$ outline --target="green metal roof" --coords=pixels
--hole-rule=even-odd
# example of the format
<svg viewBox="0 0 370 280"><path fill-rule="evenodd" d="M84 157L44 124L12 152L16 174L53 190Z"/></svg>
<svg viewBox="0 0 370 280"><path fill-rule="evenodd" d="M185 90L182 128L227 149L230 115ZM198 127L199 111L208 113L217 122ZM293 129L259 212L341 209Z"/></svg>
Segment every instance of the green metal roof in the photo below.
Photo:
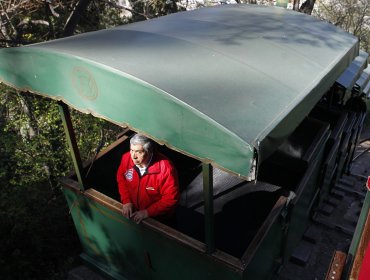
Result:
<svg viewBox="0 0 370 280"><path fill-rule="evenodd" d="M364 94L366 98L370 99L370 81L369 81L363 91Z"/></svg>
<svg viewBox="0 0 370 280"><path fill-rule="evenodd" d="M367 66L367 62L369 55L369 54L361 50L359 56L356 57L337 80L336 82L340 84L347 89L351 90L360 76L362 72Z"/></svg>
<svg viewBox="0 0 370 280"><path fill-rule="evenodd" d="M81 111L90 113L119 124L124 124L178 150L248 179L256 151L261 159L267 156L298 124L358 54L358 39L330 24L317 20L310 16L281 8L252 5L222 5L215 7L183 12L107 30L94 32L19 48L0 50L0 80L17 88L34 92L63 101Z"/></svg>
<svg viewBox="0 0 370 280"><path fill-rule="evenodd" d="M370 80L370 67L367 67L367 68L363 70L360 76L356 82L355 86L360 93L362 93L365 88L367 84Z"/></svg>

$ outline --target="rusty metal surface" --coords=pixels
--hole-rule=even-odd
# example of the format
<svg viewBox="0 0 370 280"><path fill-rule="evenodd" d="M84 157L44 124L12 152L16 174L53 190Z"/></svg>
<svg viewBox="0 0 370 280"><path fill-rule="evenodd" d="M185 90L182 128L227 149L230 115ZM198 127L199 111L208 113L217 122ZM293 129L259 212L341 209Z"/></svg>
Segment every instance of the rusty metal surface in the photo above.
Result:
<svg viewBox="0 0 370 280"><path fill-rule="evenodd" d="M340 251L336 251L333 256L333 258L325 280L340 280L342 275L343 270L346 259L346 254Z"/></svg>

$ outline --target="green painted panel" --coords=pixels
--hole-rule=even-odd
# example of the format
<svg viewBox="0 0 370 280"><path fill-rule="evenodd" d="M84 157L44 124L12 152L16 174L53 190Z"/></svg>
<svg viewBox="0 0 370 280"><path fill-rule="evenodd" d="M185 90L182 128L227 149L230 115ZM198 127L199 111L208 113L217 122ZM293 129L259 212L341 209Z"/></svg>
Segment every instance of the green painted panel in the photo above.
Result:
<svg viewBox="0 0 370 280"><path fill-rule="evenodd" d="M0 60L9 62L0 68L0 77L6 77L7 83L21 89L31 89L36 93L40 93L54 99L62 100L73 107L84 112L90 112L97 116L121 125L127 125L137 131L143 132L153 138L160 143L164 143L174 149L194 157L213 164L231 172L245 177L249 176L253 155L253 150L248 144L219 124L180 101L144 82L98 65L74 58L44 51L23 48L19 49L10 49L5 54L0 52ZM18 71L10 75L15 63ZM32 66L32 77L28 74Z"/></svg>
<svg viewBox="0 0 370 280"><path fill-rule="evenodd" d="M275 208L273 211L278 214L275 219L271 221L271 225L269 225L269 228L258 247L253 258L247 266L244 272L243 279L247 280L252 279L256 279L260 280L267 279L271 279L275 275L282 264L284 240L285 235L285 222L282 216L281 217L281 212L284 211L284 206ZM262 263L263 265L263 269L261 269Z"/></svg>
<svg viewBox="0 0 370 280"><path fill-rule="evenodd" d="M320 199L319 192L319 182L322 160L323 159L325 146L330 134L327 130L322 137L321 142L317 143L318 148L316 152L313 156L309 164L309 166L298 185L295 191L297 195L290 204L289 217L289 227L287 235L287 239L285 249L285 260L288 260L294 249L298 244L311 222L311 218L315 207Z"/></svg>
<svg viewBox="0 0 370 280"><path fill-rule="evenodd" d="M68 189L64 188L64 193L71 210L76 229L83 247L84 255L88 256L87 259L96 266L104 269L106 273L116 278L123 277L129 279L156 279L161 280L184 279L225 279L232 280L241 279L241 274L204 253L200 252L178 243L142 225L138 225L126 219L121 215L91 200Z"/></svg>
<svg viewBox="0 0 370 280"><path fill-rule="evenodd" d="M360 243L362 235L365 234L363 231L364 230L370 207L370 191L367 191L363 204L361 211L361 213L357 223L354 235L353 235L351 243L348 252L351 256L355 256L358 249L358 247Z"/></svg>

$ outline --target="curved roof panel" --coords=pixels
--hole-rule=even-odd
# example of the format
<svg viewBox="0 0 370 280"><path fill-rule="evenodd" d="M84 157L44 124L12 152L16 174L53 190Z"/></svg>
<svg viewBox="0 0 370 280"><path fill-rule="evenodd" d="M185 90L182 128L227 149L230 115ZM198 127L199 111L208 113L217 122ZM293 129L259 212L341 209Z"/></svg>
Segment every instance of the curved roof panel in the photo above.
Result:
<svg viewBox="0 0 370 280"><path fill-rule="evenodd" d="M65 102L79 110L93 114L119 124L125 124L177 150L247 178L251 169L255 151L263 157L275 148L280 139L284 138L294 129L358 54L358 39L334 26L304 14L280 8L251 5L224 5L174 14L146 21L19 48L0 50L0 80L21 89L27 89Z"/></svg>

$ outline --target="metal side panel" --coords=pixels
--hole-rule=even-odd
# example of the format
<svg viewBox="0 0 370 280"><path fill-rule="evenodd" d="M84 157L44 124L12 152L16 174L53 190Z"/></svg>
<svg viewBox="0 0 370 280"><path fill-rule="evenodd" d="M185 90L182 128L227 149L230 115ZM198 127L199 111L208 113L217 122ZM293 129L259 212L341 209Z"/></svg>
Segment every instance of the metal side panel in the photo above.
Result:
<svg viewBox="0 0 370 280"><path fill-rule="evenodd" d="M337 139L331 147L331 148L323 162L321 179L320 188L320 201L323 201L328 195L335 172L336 168L336 161L340 144L340 139Z"/></svg>
<svg viewBox="0 0 370 280"><path fill-rule="evenodd" d="M259 279L257 280L270 279L275 276L282 264L284 251L283 251L285 239L286 221L284 218L284 213L286 209L287 197L281 196L278 200L256 236L243 256L242 261L246 262L246 269L243 276L243 279L248 280ZM253 251L253 258L249 258L252 254ZM260 269L262 265L264 269Z"/></svg>
<svg viewBox="0 0 370 280"><path fill-rule="evenodd" d="M285 251L285 259L287 260L292 253L295 247L299 242L305 230L309 226L314 205L318 202L314 201L319 198L316 194L317 194L319 186L318 180L321 169L321 164L324 152L325 144L329 136L329 131L327 131L326 136L322 138L322 142L319 146L321 147L313 157L311 163L301 180L295 191L296 196L292 202L289 214L290 218Z"/></svg>
<svg viewBox="0 0 370 280"><path fill-rule="evenodd" d="M70 209L83 250L83 257L93 265L115 279L204 279L228 279L232 280L241 279L242 266L237 259L217 251L211 255L206 254L204 244L188 237L154 220L146 221L138 225L122 216L119 209L120 204L91 189L82 193L65 185L63 190Z"/></svg>

